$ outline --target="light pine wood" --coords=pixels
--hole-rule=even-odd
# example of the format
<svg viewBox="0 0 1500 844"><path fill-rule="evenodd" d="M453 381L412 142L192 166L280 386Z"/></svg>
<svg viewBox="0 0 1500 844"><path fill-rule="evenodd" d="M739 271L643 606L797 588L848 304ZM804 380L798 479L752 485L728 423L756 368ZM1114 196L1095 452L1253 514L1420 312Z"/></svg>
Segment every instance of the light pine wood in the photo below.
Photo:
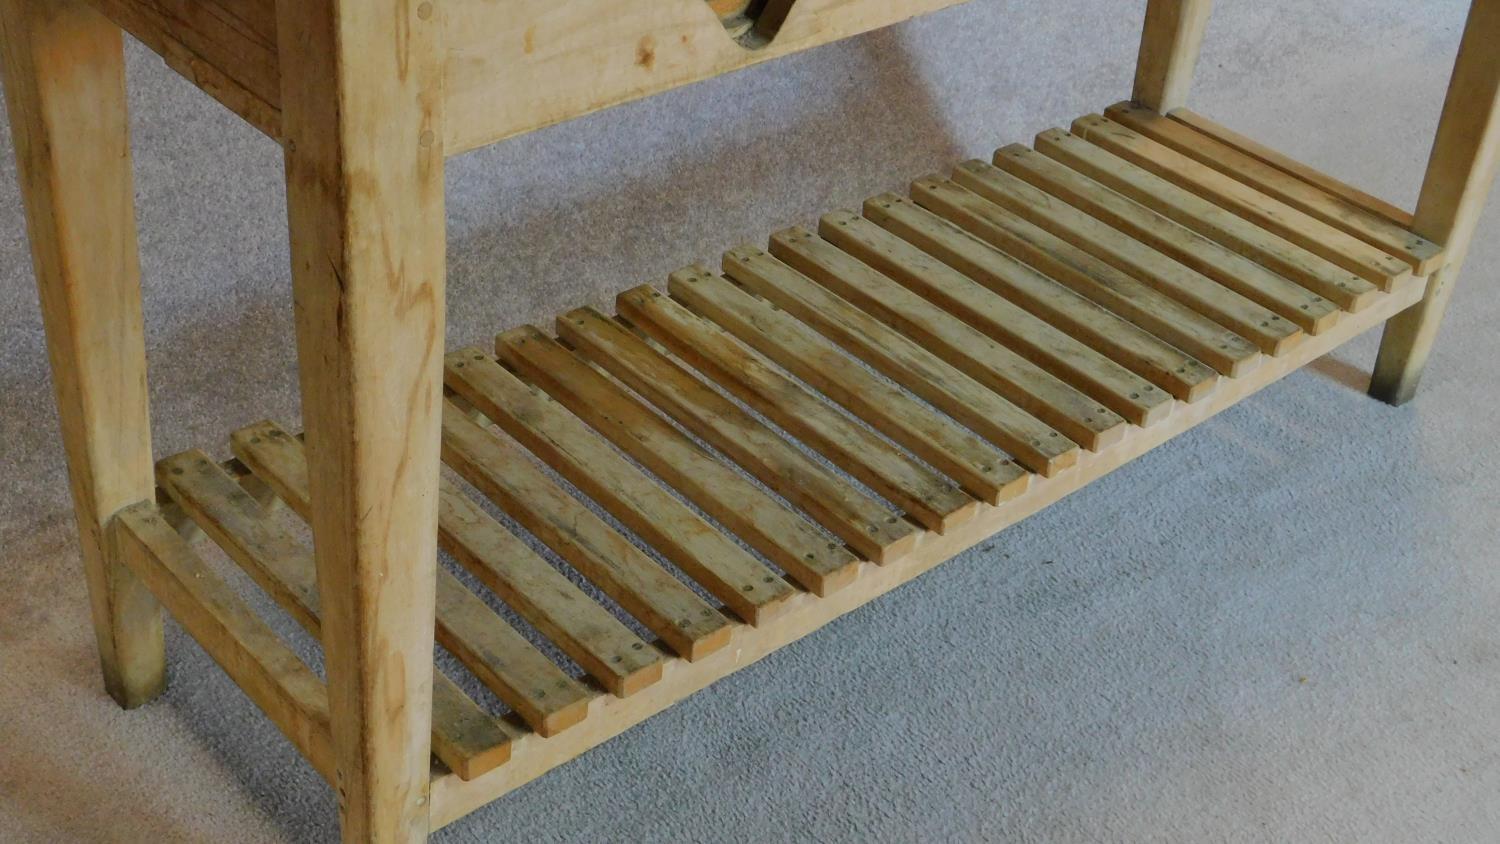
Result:
<svg viewBox="0 0 1500 844"><path fill-rule="evenodd" d="M1383 289L1412 271L1405 263L1364 242L1141 134L1119 121L1126 119L1151 117L1154 113L1130 104L1121 104L1106 110L1111 126L1080 132L1085 138L1132 162L1165 178L1250 222L1286 239Z"/></svg>
<svg viewBox="0 0 1500 844"><path fill-rule="evenodd" d="M864 216L986 288L1102 353L1141 376L1176 395L1183 395L1216 375L1214 370L1145 330L1114 315L1006 253L909 200L893 194L884 194L865 201ZM1243 358L1222 360L1219 364L1232 374L1249 369L1260 354L1248 347Z"/></svg>
<svg viewBox="0 0 1500 844"><path fill-rule="evenodd" d="M447 359L447 385L614 516L746 621L756 625L772 619L796 591L775 573L642 473L583 423L539 389L528 386L477 349L469 348L450 354Z"/></svg>
<svg viewBox="0 0 1500 844"><path fill-rule="evenodd" d="M850 211L838 211L822 217L818 232L827 240L971 326L1010 347L1074 387L1092 395L1124 394L1138 390L1144 379L1085 344L884 229ZM1183 401L1196 401L1213 390L1218 373L1195 362L1193 372L1200 380L1176 384L1172 394Z"/></svg>
<svg viewBox="0 0 1500 844"><path fill-rule="evenodd" d="M1426 296L1418 306L1392 320L1385 328L1370 388L1371 395L1397 406L1413 398L1434 344L1445 311L1460 274L1500 162L1500 55L1494 46L1500 42L1500 0L1473 0L1414 218L1412 231L1445 246L1445 263L1432 274Z"/></svg>
<svg viewBox="0 0 1500 844"><path fill-rule="evenodd" d="M1419 275L1427 275L1441 260L1441 247L1380 216L1339 198L1195 130L1183 123L1126 103L1107 109L1106 114L1156 141L1354 237L1406 263Z"/></svg>
<svg viewBox="0 0 1500 844"><path fill-rule="evenodd" d="M269 137L278 138L281 130L279 62L274 14L275 0L89 0L92 4L161 57L167 65Z"/></svg>
<svg viewBox="0 0 1500 844"><path fill-rule="evenodd" d="M1122 313L1163 312L1179 304L1244 338L1266 354L1280 354L1302 339L1302 333L1295 325L1243 298L1124 233L1072 207L1010 173L978 160L959 165L954 171L953 182L1022 217L1080 251L1072 253L1075 266L1097 279L1119 304L1113 309Z"/></svg>
<svg viewBox="0 0 1500 844"><path fill-rule="evenodd" d="M1023 492L1031 476L1007 458L1004 453L942 415L926 407L901 390L875 376L838 351L837 347L801 322L767 302L749 294L698 266L675 271L668 282L671 295L696 313L705 316L898 443L953 478L977 498L993 505Z"/></svg>
<svg viewBox="0 0 1500 844"><path fill-rule="evenodd" d="M717 12L702 0L505 0L448 0L447 96L451 118L447 146L453 154L610 106L864 32L953 5L962 0L798 0L788 8L782 0L773 0L761 14L760 30L775 29L774 40L753 39L743 44L728 34ZM777 26L772 20L782 10L786 18Z"/></svg>
<svg viewBox="0 0 1500 844"><path fill-rule="evenodd" d="M496 337L497 356L592 426L613 443L785 571L813 594L825 596L849 585L856 574L858 559L840 543L711 454L615 383L534 327L520 327Z"/></svg>
<svg viewBox="0 0 1500 844"><path fill-rule="evenodd" d="M602 368L670 414L674 419L789 501L798 506L860 554L878 562L887 562L912 549L918 533L914 526L884 504L862 492L830 469L811 459L749 413L696 378L620 324L593 309L585 308L565 313L557 322L560 337Z"/></svg>
<svg viewBox="0 0 1500 844"><path fill-rule="evenodd" d="M1102 453L1084 453L1077 469L1052 479L1036 478L1028 492L996 508L987 507L981 516L944 535L929 533L915 552L884 566L865 564L852 586L824 599L802 594L778 623L758 628L736 627L729 646L709 659L690 664L677 660L668 665L662 682L629 699L602 697L592 702L588 719L577 728L545 742L528 735L517 742L510 763L471 783L445 776L434 783L433 821L436 826L446 825L615 736L686 697L782 648L992 536L1221 412L1420 300L1424 284L1412 277L1398 282L1390 294L1381 294L1372 306L1244 376L1223 381L1218 389L1197 403L1183 405L1164 423L1148 428L1131 428L1123 443Z"/></svg>
<svg viewBox="0 0 1500 844"><path fill-rule="evenodd" d="M1013 455L1016 462L1046 477L1066 470L1078 461L1079 444L921 347L758 248L747 246L728 251L723 259L726 276L747 289L786 310L880 372ZM1079 430L1085 448L1102 449L1123 436L1123 427L1113 415L1100 414L1107 422L1098 431Z"/></svg>
<svg viewBox="0 0 1500 844"><path fill-rule="evenodd" d="M1110 151L1102 139L1112 136L1129 141L1133 132L1097 114L1078 118L1073 125L1074 136L1088 140L1086 146L1041 144L1039 149L1127 197L1282 276L1337 307L1356 311L1367 304L1377 288L1366 280L1183 187Z"/></svg>
<svg viewBox="0 0 1500 844"><path fill-rule="evenodd" d="M1171 111L1170 117L1242 153L1300 179L1346 201L1385 218L1408 230L1412 229L1413 217L1411 213L1291 158L1225 126L1184 107Z"/></svg>
<svg viewBox="0 0 1500 844"><path fill-rule="evenodd" d="M811 232L798 227L773 234L770 251L774 257L912 339L964 373L1071 437L1075 426L1085 437L1122 425L1126 420L1137 425L1155 424L1171 412L1171 396L1141 379L1121 392L1095 397L1076 389L1002 345L995 342Z"/></svg>
<svg viewBox="0 0 1500 844"><path fill-rule="evenodd" d="M272 597L287 613L315 638L321 637L315 563L310 552L288 532L268 518L268 505L255 499L202 451L192 450L157 463L157 477L174 502ZM433 722L433 747L438 758L466 780L508 760L510 743L520 732L488 714L453 682L434 668L434 709L445 714ZM266 480L268 488L301 515L307 515L307 473L299 442L286 435L287 448L266 448L282 438L266 436L248 450L255 471Z"/></svg>
<svg viewBox="0 0 1500 844"><path fill-rule="evenodd" d="M979 503L941 475L913 459L774 368L767 359L734 340L730 334L646 285L621 294L617 299L620 315L686 362L894 504L927 528L943 532L976 514Z"/></svg>
<svg viewBox="0 0 1500 844"><path fill-rule="evenodd" d="M1338 320L1339 308L1333 303L1271 271L1256 262L1120 194L1084 174L1086 166L1128 168L1128 164L1062 130L1050 130L1037 136L1035 152L1016 145L996 153L996 165L1042 188L1193 269L1310 333L1320 333ZM1155 178L1139 170L1139 179ZM1074 162L1087 162L1080 167L1070 166Z"/></svg>
<svg viewBox="0 0 1500 844"><path fill-rule="evenodd" d="M121 31L78 0L0 0L0 33L3 37L4 85L60 423L98 653L106 690L121 707L134 708L154 698L166 684L161 613L150 591L120 559L105 527L122 507L154 499L143 327Z"/></svg>
<svg viewBox="0 0 1500 844"><path fill-rule="evenodd" d="M612 693L627 695L655 681L661 677L661 654L647 645L476 504L452 482L444 479L440 487L439 542L455 559L541 631ZM262 422L233 433L230 441L237 456L260 476L270 479L278 494L304 519L310 515L306 460L300 441L275 423ZM433 736L436 748L442 724L435 720ZM478 717L470 713L461 720L466 725ZM454 735L442 739L452 744ZM462 706L457 701L447 708Z"/></svg>
<svg viewBox="0 0 1500 844"><path fill-rule="evenodd" d="M277 21L293 284L319 590L323 598L323 638L336 751L343 840L350 842L423 840L427 833L442 365L445 324L445 251L442 3L419 0L279 0Z"/></svg>
<svg viewBox="0 0 1500 844"><path fill-rule="evenodd" d="M676 652L688 660L702 659L727 643L732 622L581 503L559 488L513 443L468 417L453 404L445 401L443 452L445 462L655 633Z"/></svg>
<svg viewBox="0 0 1500 844"><path fill-rule="evenodd" d="M158 463L159 482L206 532L314 635L319 635L319 601L312 553L284 527L266 518L264 509L202 452L189 451ZM537 732L550 736L578 722L583 717L589 692L558 669L452 575L440 567L437 572L436 639ZM287 490L290 498L306 501L307 475L305 461L268 463L266 469L286 471L286 476L266 475L274 488Z"/></svg>
<svg viewBox="0 0 1500 844"><path fill-rule="evenodd" d="M1186 104L1212 7L1212 0L1148 0L1132 98L1147 108L1164 113Z"/></svg>
<svg viewBox="0 0 1500 844"><path fill-rule="evenodd" d="M331 783L336 782L336 759L332 743L328 693L324 684L195 553L149 501L123 509L109 527L120 548L122 560L159 596L178 622L290 740L317 771Z"/></svg>

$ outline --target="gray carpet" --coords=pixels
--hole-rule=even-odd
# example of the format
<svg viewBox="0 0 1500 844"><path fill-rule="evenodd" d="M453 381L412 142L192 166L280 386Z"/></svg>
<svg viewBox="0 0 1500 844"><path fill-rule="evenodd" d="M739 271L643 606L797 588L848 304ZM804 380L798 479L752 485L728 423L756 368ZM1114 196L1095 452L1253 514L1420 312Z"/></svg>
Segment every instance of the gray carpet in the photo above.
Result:
<svg viewBox="0 0 1500 844"><path fill-rule="evenodd" d="M897 592L726 681L441 833L443 841L757 840L874 841L1495 841L1500 835L1500 577L1494 548L1500 501L1496 449L1500 215L1489 213L1417 403L1397 410L1364 397L1373 334ZM613 293L766 233L1107 105L1127 95L1142 1L979 0L933 17L604 113L454 160L450 173L452 346ZM160 701L129 715L114 708L98 682L11 150L0 151L0 477L0 840L330 841L337 835L333 798L295 752L177 626L169 625L172 686ZM130 63L157 452L203 446L223 455L227 431L267 416L296 425L297 402L279 150L135 48ZM1408 207L1413 203L1466 4L1460 0L1225 1L1213 21L1194 104L1253 136Z"/></svg>

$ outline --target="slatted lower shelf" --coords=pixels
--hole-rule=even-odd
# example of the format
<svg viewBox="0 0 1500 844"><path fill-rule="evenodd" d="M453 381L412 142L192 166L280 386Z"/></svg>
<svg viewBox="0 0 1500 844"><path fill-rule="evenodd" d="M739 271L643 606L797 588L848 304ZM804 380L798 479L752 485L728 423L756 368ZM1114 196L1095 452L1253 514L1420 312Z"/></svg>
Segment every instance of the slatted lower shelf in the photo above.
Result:
<svg viewBox="0 0 1500 844"><path fill-rule="evenodd" d="M554 333L529 325L500 333L493 348L465 348L447 357L442 459L466 484L444 480L439 501L439 544L493 596L479 595L451 570L438 571L437 641L511 710L497 716L439 670L434 677L434 824L446 823L932 567L1174 436L1418 301L1442 250L1410 233L1401 213L1189 112L1164 117L1123 104L977 162L913 182L910 198L887 194L823 218L816 229L792 228L725 254L722 275L694 266L672 274L664 290L645 285L620 294L615 316L585 307L559 316ZM232 434L233 462L223 465L194 450L158 464L167 520L148 507L121 520L134 563L192 631L324 773L328 772L326 691L165 524L184 513L314 637L320 631L312 550L255 492L266 488L304 520L310 511L307 463L298 436L268 421ZM491 601L502 602L583 671L573 677L506 620ZM472 488L551 552L546 557L492 516ZM585 580L611 601L598 602L574 580Z"/></svg>

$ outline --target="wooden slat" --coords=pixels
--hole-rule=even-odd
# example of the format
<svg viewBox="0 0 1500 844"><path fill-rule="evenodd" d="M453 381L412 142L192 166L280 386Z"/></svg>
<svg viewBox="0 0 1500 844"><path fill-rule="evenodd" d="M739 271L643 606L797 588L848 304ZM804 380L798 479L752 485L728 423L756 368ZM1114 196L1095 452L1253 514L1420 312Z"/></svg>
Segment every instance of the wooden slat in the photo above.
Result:
<svg viewBox="0 0 1500 844"><path fill-rule="evenodd" d="M1164 298L1181 304L1252 342L1266 354L1281 354L1303 338L1301 330L1295 325L1114 228L1064 203L1012 174L981 161L969 161L956 167L952 181L1004 208L1093 257L1091 262L1077 255L1077 263L1091 268L1091 274L1123 303L1112 308L1118 312L1160 311Z"/></svg>
<svg viewBox="0 0 1500 844"><path fill-rule="evenodd" d="M804 510L866 558L885 563L909 551L919 536L914 526L787 443L782 438L737 405L705 385L622 326L593 309L574 310L557 319L559 335L593 361L677 419L685 427L736 462L756 478Z"/></svg>
<svg viewBox="0 0 1500 844"><path fill-rule="evenodd" d="M1317 334L1335 324L1341 312L1337 305L1186 226L1180 224L1138 202L1115 192L1068 163L1088 160L1093 167L1131 166L1084 140L1062 130L1050 130L1037 135L1035 152L1020 146L1008 147L995 155L996 165L1042 188L1162 252L1311 333ZM1141 177L1155 178L1141 170Z"/></svg>
<svg viewBox="0 0 1500 844"><path fill-rule="evenodd" d="M311 552L286 529L266 517L265 510L203 452L190 451L159 461L157 469L161 484L205 532L313 635L321 636L315 564ZM437 576L437 639L539 733L551 736L583 719L590 692L561 671L449 573L440 569ZM267 477L273 489L292 486L280 478Z"/></svg>
<svg viewBox="0 0 1500 844"><path fill-rule="evenodd" d="M1073 124L1073 134L1086 139L1090 132L1097 136L1086 145L1093 152L1085 153L1083 147L1048 147L1045 152L1117 192L1254 261L1345 310L1356 312L1370 303L1378 289L1368 281L1170 181L1109 151L1096 139L1108 133L1129 133L1125 128L1097 115L1080 118Z"/></svg>
<svg viewBox="0 0 1500 844"><path fill-rule="evenodd" d="M1074 337L1058 329L892 233L847 210L824 215L818 231L828 241L989 336L1007 345L1074 387L1094 395L1135 389L1139 376ZM1198 379L1175 382L1169 391L1183 401L1195 401L1211 393L1218 380L1217 372L1194 361L1191 374Z"/></svg>
<svg viewBox="0 0 1500 844"><path fill-rule="evenodd" d="M721 326L954 479L982 500L996 505L1023 492L1031 476L988 443L853 362L825 338L796 319L701 268L689 268L672 273L668 287L673 297Z"/></svg>
<svg viewBox="0 0 1500 844"><path fill-rule="evenodd" d="M614 516L745 620L755 625L773 618L795 592L788 583L645 475L578 419L540 390L526 385L480 350L469 348L450 354L446 360L447 385Z"/></svg>
<svg viewBox="0 0 1500 844"><path fill-rule="evenodd" d="M144 581L178 621L297 748L310 763L330 784L336 779L326 686L222 580L206 565L148 501L120 510L109 528L122 549L122 559Z"/></svg>
<svg viewBox="0 0 1500 844"><path fill-rule="evenodd" d="M439 540L444 549L614 694L629 695L661 679L663 655L638 637L466 496L456 485L444 479L439 490ZM309 511L307 465L302 443L274 422L261 422L231 434L231 444L236 456L260 476L273 478L289 506L305 518Z"/></svg>
<svg viewBox="0 0 1500 844"><path fill-rule="evenodd" d="M1140 327L1121 318L935 214L896 194L886 194L868 199L863 206L864 217L1050 325L1101 352L1119 364L1176 395L1183 395L1216 376L1216 370ZM1253 366L1258 353L1253 348L1247 349L1251 357L1242 361L1223 359L1219 362L1231 370L1243 371Z"/></svg>
<svg viewBox="0 0 1500 844"><path fill-rule="evenodd" d="M746 246L725 253L724 264L726 276L797 317L915 394L1012 454L1020 464L1048 478L1075 465L1079 456L1079 447L1065 436L883 324L844 301L758 248ZM1123 425L1099 434L1085 447L1102 448L1123 434Z"/></svg>
<svg viewBox="0 0 1500 844"><path fill-rule="evenodd" d="M732 625L729 620L551 480L515 445L465 416L456 406L445 400L443 411L443 460L503 508L513 518L568 561L598 587L655 632L677 653L688 659L700 659L725 645Z"/></svg>
<svg viewBox="0 0 1500 844"><path fill-rule="evenodd" d="M914 181L910 189L913 201L979 238L984 242L1019 259L1123 321L1131 323L1215 367L1223 374L1235 376L1260 363L1260 354L1255 344L1194 310L1149 289L1077 247L1031 223L1020 216L955 183L931 176Z"/></svg>
<svg viewBox="0 0 1500 844"><path fill-rule="evenodd" d="M712 455L628 393L539 330L528 325L502 334L496 340L496 353L508 365L544 390L624 451L815 594L823 597L849 585L857 572L858 559L840 543L832 541L814 525Z"/></svg>
<svg viewBox="0 0 1500 844"><path fill-rule="evenodd" d="M1300 179L1346 201L1384 218L1407 230L1412 229L1413 221L1412 213L1336 179L1193 111L1184 107L1172 110L1168 116L1242 153Z"/></svg>
<svg viewBox="0 0 1500 844"><path fill-rule="evenodd" d="M682 307L647 285L620 294L616 302L621 316L781 427L892 502L903 508L913 519L940 533L977 514L978 502L941 475L925 467L776 370L766 358L740 344L719 327Z"/></svg>
<svg viewBox="0 0 1500 844"><path fill-rule="evenodd" d="M1442 247L1379 215L1373 213L1227 145L1183 123L1129 104L1121 104L1106 110L1106 115L1156 141L1399 259L1420 275L1428 275L1442 259Z"/></svg>
<svg viewBox="0 0 1500 844"><path fill-rule="evenodd" d="M776 233L771 240L771 254L887 324L892 325L969 376L1071 437L1069 427L1084 423L1090 431L1118 425L1121 417L1141 426L1158 423L1171 412L1172 396L1135 375L1123 373L1125 384L1095 396L1079 391L1010 349L998 343L811 232L799 227Z"/></svg>
<svg viewBox="0 0 1500 844"><path fill-rule="evenodd" d="M448 776L434 781L432 807L434 826L446 825L637 725L693 693L828 625L831 621L873 601L970 548L992 541L996 533L1038 512L1224 411L1421 300L1424 283L1410 278L1366 312L1348 317L1325 334L1312 338L1283 357L1267 359L1266 365L1243 378L1222 380L1219 389L1202 401L1180 408L1166 423L1148 428L1132 428L1122 446L1102 453L1085 454L1079 470L1051 479L1036 478L1029 493L985 512L948 535L930 535L919 551L884 567L865 566L855 586L823 600L806 594L795 599L793 609L776 624L759 628L737 627L731 646L709 660L691 664L673 661L662 683L640 695L624 700L601 695L591 705L591 716L583 725L552 740L521 739L511 762L479 782L464 783Z"/></svg>
<svg viewBox="0 0 1500 844"><path fill-rule="evenodd" d="M1410 275L1411 270L1400 260L1194 160L1156 142L1113 120L1102 118L1103 123L1092 120L1092 115L1074 123L1075 133L1121 157L1233 213L1242 219L1265 229L1385 290L1396 280ZM1324 295L1335 298L1326 291L1318 290Z"/></svg>

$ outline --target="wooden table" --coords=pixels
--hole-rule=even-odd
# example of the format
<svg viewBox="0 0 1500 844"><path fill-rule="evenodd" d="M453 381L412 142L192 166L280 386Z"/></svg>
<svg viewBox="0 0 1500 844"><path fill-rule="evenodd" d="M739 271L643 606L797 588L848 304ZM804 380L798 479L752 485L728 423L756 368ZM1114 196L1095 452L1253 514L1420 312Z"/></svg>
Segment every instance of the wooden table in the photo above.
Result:
<svg viewBox="0 0 1500 844"><path fill-rule="evenodd" d="M1496 169L1500 0L1474 0L1417 210L1408 214L1183 108L1209 10L1209 0L1150 0L1132 100L939 176L916 179L909 198L891 194L726 254L722 276L701 267L673 273L666 294L649 286L622 292L616 317L586 308L562 314L553 332L526 326L502 332L493 348L444 352L444 158L588 112L953 5L945 0L0 0L7 94L106 690L125 708L147 703L164 685L163 604L337 789L345 840L416 840L1120 466L1380 322L1386 326L1371 393L1395 404L1412 398ZM151 453L121 30L284 147L305 435L263 421L234 432L225 463L197 450L156 460ZM326 685L200 559L187 540L203 531L324 644ZM660 638L645 642L499 524L468 489L441 479L444 462ZM437 560L440 546L585 670L573 678L537 651ZM432 665L434 636L512 710L497 717ZM627 538L535 467L535 456L635 534ZM269 516L280 501L311 523L315 554ZM644 550L653 549L714 600L687 588ZM830 458L844 474L826 470L788 440Z"/></svg>

